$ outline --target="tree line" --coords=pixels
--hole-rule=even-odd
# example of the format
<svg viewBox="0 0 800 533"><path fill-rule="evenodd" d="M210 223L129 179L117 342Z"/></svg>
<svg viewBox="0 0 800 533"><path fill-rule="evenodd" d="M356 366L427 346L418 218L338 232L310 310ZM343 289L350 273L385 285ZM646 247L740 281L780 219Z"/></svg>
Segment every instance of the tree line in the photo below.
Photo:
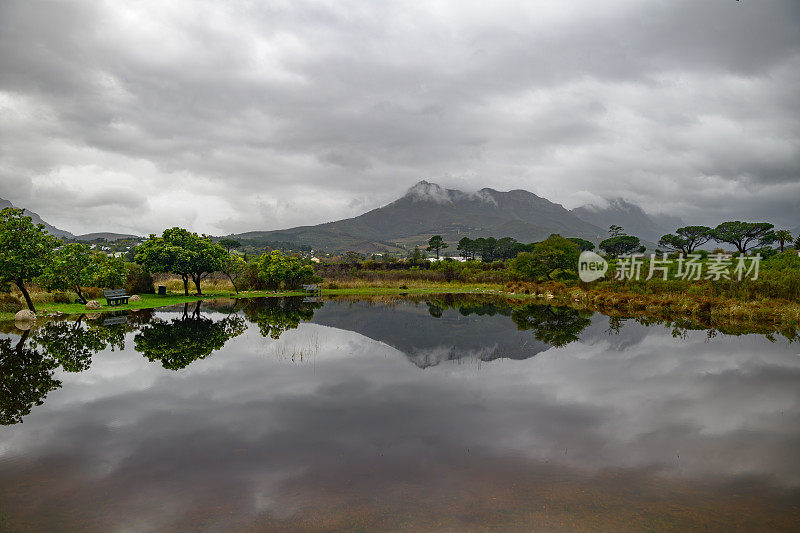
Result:
<svg viewBox="0 0 800 533"><path fill-rule="evenodd" d="M122 257L113 257L92 249L88 244L73 242L65 244L48 233L43 224L34 224L22 209L5 208L0 213L0 291L8 293L13 285L22 295L28 308L35 313L36 309L27 286L34 283L49 290L72 290L81 303L87 303L86 287L118 288L124 283L129 269ZM310 263L298 257L285 255L277 249L263 254L251 265L238 255L229 252L239 244L232 240L216 242L209 236L201 235L179 227L165 229L161 236L151 234L136 250L134 261L149 273L169 273L179 276L183 282L184 294L188 296L190 283L194 285L197 294L202 296L201 281L213 273L220 272L227 276L237 291L237 280L248 272L254 274L267 289L294 289L317 279Z"/></svg>

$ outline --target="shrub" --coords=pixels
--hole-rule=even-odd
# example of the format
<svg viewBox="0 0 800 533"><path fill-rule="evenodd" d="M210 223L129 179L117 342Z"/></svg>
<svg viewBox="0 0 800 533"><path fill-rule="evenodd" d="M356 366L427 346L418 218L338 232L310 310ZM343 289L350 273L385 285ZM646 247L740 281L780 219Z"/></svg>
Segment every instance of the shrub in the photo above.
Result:
<svg viewBox="0 0 800 533"><path fill-rule="evenodd" d="M84 296L88 299L97 299L103 297L103 289L99 287L86 287L81 289Z"/></svg>
<svg viewBox="0 0 800 533"><path fill-rule="evenodd" d="M134 263L126 264L127 268L127 272L125 284L125 289L128 294L151 294L155 293L155 289L152 275L140 265Z"/></svg>
<svg viewBox="0 0 800 533"><path fill-rule="evenodd" d="M25 308L25 306L18 298L11 294L3 293L5 294L0 294L0 312L9 313L15 313Z"/></svg>
<svg viewBox="0 0 800 533"><path fill-rule="evenodd" d="M54 292L53 295L53 302L58 303L65 304L70 303L74 300L75 296L69 293L65 292Z"/></svg>

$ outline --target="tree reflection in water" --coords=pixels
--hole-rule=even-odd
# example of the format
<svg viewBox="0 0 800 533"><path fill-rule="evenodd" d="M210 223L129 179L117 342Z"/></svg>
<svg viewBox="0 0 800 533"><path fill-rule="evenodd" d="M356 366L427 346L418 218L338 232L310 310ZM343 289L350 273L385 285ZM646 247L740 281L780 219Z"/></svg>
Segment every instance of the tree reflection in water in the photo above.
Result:
<svg viewBox="0 0 800 533"><path fill-rule="evenodd" d="M135 349L151 361L160 361L165 369L176 370L183 369L194 361L201 359L222 348L227 341L243 333L246 328L244 318L232 314L217 322L200 314L200 301L198 301L190 314L189 305L185 303L183 317L167 321L157 318L142 326L134 338Z"/></svg>
<svg viewBox="0 0 800 533"><path fill-rule="evenodd" d="M301 321L308 321L313 318L315 309L321 308L324 304L317 301L308 301L297 297L295 298L269 298L248 300L244 309L244 315L249 321L257 325L262 336L277 340L287 330L297 328Z"/></svg>
<svg viewBox="0 0 800 533"><path fill-rule="evenodd" d="M514 310L510 316L520 330L532 330L536 339L556 347L561 347L578 340L581 332L591 324L592 312L580 311L570 308L536 304L529 304Z"/></svg>
<svg viewBox="0 0 800 533"><path fill-rule="evenodd" d="M24 331L16 343L10 338L0 339L0 425L19 424L34 406L41 405L50 391L60 388L61 382L53 377L59 367L68 372L79 372L89 369L93 354L109 347L124 348L125 325L110 327L84 325L82 315L77 320L50 322L34 330Z"/></svg>

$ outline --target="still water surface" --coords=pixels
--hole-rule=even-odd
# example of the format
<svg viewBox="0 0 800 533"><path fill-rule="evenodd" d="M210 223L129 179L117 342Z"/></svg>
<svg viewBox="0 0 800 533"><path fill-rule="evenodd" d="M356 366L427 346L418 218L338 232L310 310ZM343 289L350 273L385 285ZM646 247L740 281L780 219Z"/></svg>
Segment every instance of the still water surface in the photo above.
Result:
<svg viewBox="0 0 800 533"><path fill-rule="evenodd" d="M733 335L622 320L541 305L512 310L488 301L450 297L413 302L314 301L268 299L195 305L122 316L52 322L26 333L6 325L0 344L0 530L66 530L99 531L305 529L424 530L543 529L560 530L798 530L800 518L800 346L781 336Z"/></svg>

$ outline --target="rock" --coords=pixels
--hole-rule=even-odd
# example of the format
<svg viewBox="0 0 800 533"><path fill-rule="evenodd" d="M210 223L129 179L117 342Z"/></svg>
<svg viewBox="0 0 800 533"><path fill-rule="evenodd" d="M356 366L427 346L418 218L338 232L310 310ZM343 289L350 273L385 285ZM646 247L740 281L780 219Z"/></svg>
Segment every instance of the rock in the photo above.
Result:
<svg viewBox="0 0 800 533"><path fill-rule="evenodd" d="M26 309L18 311L15 315L15 322L28 322L35 321L37 315L33 311Z"/></svg>
<svg viewBox="0 0 800 533"><path fill-rule="evenodd" d="M102 307L99 301L95 300L91 300L86 303L85 308L88 310L98 310Z"/></svg>
<svg viewBox="0 0 800 533"><path fill-rule="evenodd" d="M133 295L129 297L129 302L138 302L142 300L142 298L138 295Z"/></svg>

